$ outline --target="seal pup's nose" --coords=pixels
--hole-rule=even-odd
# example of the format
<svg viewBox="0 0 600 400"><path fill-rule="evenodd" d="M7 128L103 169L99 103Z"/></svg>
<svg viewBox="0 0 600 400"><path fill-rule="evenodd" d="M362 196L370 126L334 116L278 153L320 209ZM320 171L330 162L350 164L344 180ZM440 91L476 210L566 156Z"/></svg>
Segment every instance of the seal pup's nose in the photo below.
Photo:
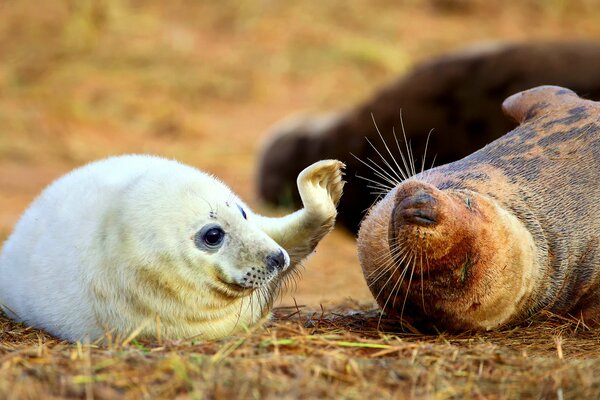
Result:
<svg viewBox="0 0 600 400"><path fill-rule="evenodd" d="M266 257L266 263L268 272L271 273L275 271L280 271L284 269L286 265L285 255L281 249L275 252L270 254Z"/></svg>
<svg viewBox="0 0 600 400"><path fill-rule="evenodd" d="M422 226L432 226L437 224L439 219L437 201L433 195L424 189L420 188L400 201L395 208L394 213L402 222L404 224L412 224Z"/></svg>

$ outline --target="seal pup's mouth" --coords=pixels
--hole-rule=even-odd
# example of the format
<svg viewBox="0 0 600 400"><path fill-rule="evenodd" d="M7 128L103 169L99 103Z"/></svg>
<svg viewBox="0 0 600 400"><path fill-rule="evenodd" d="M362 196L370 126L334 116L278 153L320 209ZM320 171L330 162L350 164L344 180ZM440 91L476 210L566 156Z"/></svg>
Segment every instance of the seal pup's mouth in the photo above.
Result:
<svg viewBox="0 0 600 400"><path fill-rule="evenodd" d="M235 275L231 276L218 268L215 275L216 280L226 288L241 296L249 295L256 290L262 290L266 289L271 290L278 285L288 275L290 263L290 257L282 250L281 249L265 256L263 265L257 266L246 267L236 271Z"/></svg>
<svg viewBox="0 0 600 400"><path fill-rule="evenodd" d="M290 264L289 256L280 249L271 253L264 257L264 264L260 266L247 267L242 270L240 275L232 279L234 284L242 288L252 289L256 289L268 286L280 275L286 271Z"/></svg>
<svg viewBox="0 0 600 400"><path fill-rule="evenodd" d="M215 292L219 294L221 297L226 298L233 300L249 296L253 293L255 289L242 286L234 282L228 281L220 270L216 270L212 277L214 277L213 281L209 283L209 287Z"/></svg>

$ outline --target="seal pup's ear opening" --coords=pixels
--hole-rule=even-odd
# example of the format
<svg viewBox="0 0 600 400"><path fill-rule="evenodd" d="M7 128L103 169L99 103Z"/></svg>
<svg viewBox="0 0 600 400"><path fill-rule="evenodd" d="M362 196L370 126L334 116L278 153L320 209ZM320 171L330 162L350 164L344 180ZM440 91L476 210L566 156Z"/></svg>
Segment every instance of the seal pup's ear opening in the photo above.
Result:
<svg viewBox="0 0 600 400"><path fill-rule="evenodd" d="M503 112L520 124L541 115L544 110L550 106L556 107L565 103L578 102L582 101L574 92L569 89L557 86L551 86L541 86L517 93L509 97L503 102L502 107Z"/></svg>

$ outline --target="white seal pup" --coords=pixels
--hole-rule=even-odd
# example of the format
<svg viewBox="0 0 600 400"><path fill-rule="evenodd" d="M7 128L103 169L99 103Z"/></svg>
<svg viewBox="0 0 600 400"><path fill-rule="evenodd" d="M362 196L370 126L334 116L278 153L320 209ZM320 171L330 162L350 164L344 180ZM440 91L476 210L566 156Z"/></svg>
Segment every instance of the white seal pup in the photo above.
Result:
<svg viewBox="0 0 600 400"><path fill-rule="evenodd" d="M255 214L226 186L215 178L192 167L154 156L128 155L97 161L77 169L59 179L46 188L26 211L5 244L0 259L0 304L9 317L71 341L101 338L108 331L122 337L138 330L143 337L181 338L195 336L206 339L222 337L266 320L281 285L300 262L334 226L336 207L343 189L342 172L343 164L335 160L320 161L303 170L298 177L298 186L305 208L281 218L269 218Z"/></svg>

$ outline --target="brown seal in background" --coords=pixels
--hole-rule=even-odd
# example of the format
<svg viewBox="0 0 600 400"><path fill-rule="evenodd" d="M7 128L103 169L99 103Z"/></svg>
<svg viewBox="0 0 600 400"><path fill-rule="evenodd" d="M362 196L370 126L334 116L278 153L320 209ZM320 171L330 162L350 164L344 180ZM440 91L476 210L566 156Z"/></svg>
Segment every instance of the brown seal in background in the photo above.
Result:
<svg viewBox="0 0 600 400"><path fill-rule="evenodd" d="M464 159L423 172L399 184L371 209L361 225L358 240L359 258L370 289L380 305L387 313L405 318L418 326L452 330L491 329L521 321L543 310L558 314L582 317L586 323L600 323L600 103L581 99L570 90L551 86L543 86L510 96L503 104L504 111L520 123L519 127Z"/></svg>
<svg viewBox="0 0 600 400"><path fill-rule="evenodd" d="M411 142L414 154L423 155L428 133L433 129L428 152L437 155L436 166L457 160L479 149L515 127L514 123L502 115L500 106L503 100L514 93L541 85L557 85L567 87L590 99L600 100L600 43L584 42L505 44L472 48L441 56L417 66L410 72L363 102L344 112L322 117L294 118L276 126L270 140L264 147L257 173L258 192L263 199L274 204L299 205L300 201L295 188L295 179L302 167L321 159L334 158L343 161L347 166L345 194L339 206L338 222L356 233L360 221L375 199L359 176L373 177L373 173L350 153L364 160L379 157L364 138L366 137L382 151L383 147L373 123L374 118L387 143L394 143L393 126L400 133L400 109L408 138Z"/></svg>

